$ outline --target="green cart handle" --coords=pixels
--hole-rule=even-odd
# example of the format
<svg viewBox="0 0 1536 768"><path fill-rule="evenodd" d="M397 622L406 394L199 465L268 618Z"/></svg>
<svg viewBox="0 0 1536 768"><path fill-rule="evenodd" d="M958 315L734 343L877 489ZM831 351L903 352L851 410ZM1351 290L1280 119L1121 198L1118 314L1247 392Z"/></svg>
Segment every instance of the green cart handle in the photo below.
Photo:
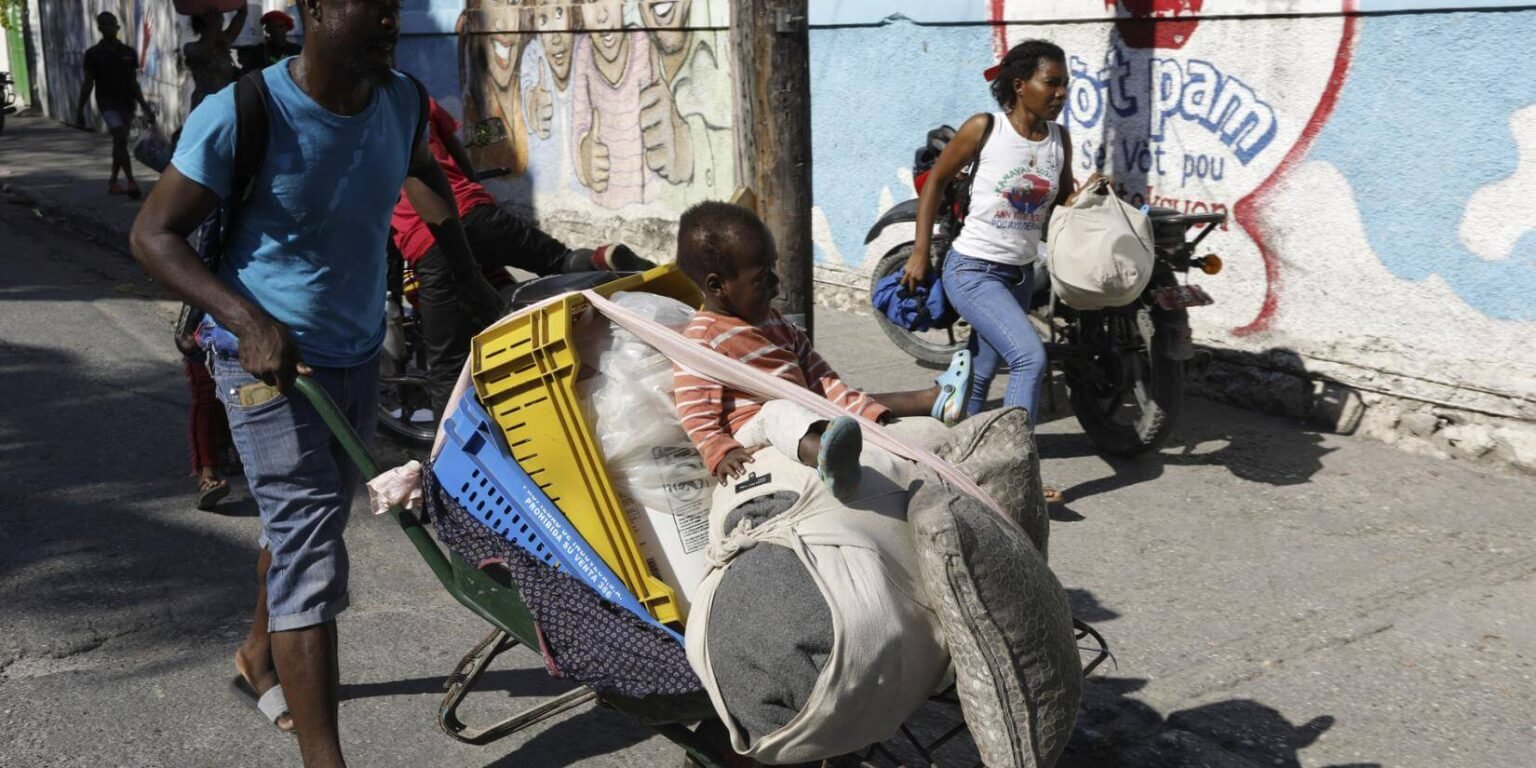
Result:
<svg viewBox="0 0 1536 768"><path fill-rule="evenodd" d="M365 480L370 480L380 474L378 466L361 439L324 389L308 376L298 376L293 385L311 403L338 441L360 470ZM454 589L454 571L448 559L416 514L398 505L391 505L389 512L439 580L450 590Z"/></svg>

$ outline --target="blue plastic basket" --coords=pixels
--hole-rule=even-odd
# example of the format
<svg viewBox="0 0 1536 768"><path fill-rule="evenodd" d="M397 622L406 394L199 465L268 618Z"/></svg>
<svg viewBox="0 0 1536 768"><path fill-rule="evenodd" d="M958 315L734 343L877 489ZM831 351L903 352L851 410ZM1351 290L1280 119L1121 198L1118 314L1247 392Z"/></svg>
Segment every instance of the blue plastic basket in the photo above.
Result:
<svg viewBox="0 0 1536 768"><path fill-rule="evenodd" d="M447 439L432 468L445 490L472 515L503 537L545 562L578 577L605 599L628 610L652 624L665 630L682 642L681 635L654 619L603 561L501 443L499 432L472 393L467 393L445 423Z"/></svg>

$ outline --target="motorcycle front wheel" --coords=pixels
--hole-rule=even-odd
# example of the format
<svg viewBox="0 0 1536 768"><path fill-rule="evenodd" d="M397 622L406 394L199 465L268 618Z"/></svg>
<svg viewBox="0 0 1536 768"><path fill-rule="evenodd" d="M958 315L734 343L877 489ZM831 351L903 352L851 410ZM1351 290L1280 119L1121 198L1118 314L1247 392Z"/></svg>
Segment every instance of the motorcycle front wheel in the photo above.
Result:
<svg viewBox="0 0 1536 768"><path fill-rule="evenodd" d="M377 411L377 422L380 430L392 439L411 447L428 448L433 443L436 433L436 414L431 408L425 376L407 374L399 377L388 377L381 381L380 396Z"/></svg>
<svg viewBox="0 0 1536 768"><path fill-rule="evenodd" d="M1142 308L1108 312L1080 312L1069 326L1072 344L1082 353L1064 366L1070 403L1075 417L1089 438L1106 453L1128 458L1160 449L1168 440L1178 420L1184 395L1183 362L1169 358L1155 343L1157 336L1149 310Z"/></svg>
<svg viewBox="0 0 1536 768"><path fill-rule="evenodd" d="M948 328L921 332L910 331L892 323L883 315L877 312L875 316L882 331L904 352L920 362L936 366L948 366L955 352L967 347L971 332L970 326L962 319ZM893 248L877 264L871 276L870 290L871 296L880 280L893 273L901 271L913 251L914 243L908 242Z"/></svg>
<svg viewBox="0 0 1536 768"><path fill-rule="evenodd" d="M380 380L377 410L377 425L384 435L408 447L429 448L435 438L437 418L432 406L429 387L422 358L420 334L416 322L402 318L399 304L391 297L386 336L380 356Z"/></svg>

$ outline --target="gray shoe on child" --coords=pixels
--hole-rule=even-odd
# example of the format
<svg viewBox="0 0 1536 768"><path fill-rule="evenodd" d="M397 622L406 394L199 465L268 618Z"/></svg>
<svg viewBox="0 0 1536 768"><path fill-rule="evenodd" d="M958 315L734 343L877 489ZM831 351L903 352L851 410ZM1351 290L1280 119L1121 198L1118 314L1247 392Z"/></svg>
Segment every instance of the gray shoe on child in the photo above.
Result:
<svg viewBox="0 0 1536 768"><path fill-rule="evenodd" d="M821 435L821 446L816 460L819 476L836 498L843 500L852 496L858 489L861 471L860 460L862 449L862 430L857 420L849 416L840 416L831 421Z"/></svg>

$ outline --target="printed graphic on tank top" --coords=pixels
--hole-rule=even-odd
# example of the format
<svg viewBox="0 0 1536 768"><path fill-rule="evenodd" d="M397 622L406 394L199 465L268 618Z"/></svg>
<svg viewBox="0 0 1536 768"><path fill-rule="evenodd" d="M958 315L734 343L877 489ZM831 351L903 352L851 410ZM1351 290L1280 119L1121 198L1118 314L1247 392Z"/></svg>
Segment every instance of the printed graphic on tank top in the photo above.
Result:
<svg viewBox="0 0 1536 768"><path fill-rule="evenodd" d="M992 134L983 149L972 190L971 209L960 235L954 242L954 249L963 255L1011 265L1025 265L1036 261L1042 227L1056 197L1064 159L1059 125L1049 121L1047 137L1039 141L1032 141L1020 135L1009 122L1006 113L994 114Z"/></svg>

